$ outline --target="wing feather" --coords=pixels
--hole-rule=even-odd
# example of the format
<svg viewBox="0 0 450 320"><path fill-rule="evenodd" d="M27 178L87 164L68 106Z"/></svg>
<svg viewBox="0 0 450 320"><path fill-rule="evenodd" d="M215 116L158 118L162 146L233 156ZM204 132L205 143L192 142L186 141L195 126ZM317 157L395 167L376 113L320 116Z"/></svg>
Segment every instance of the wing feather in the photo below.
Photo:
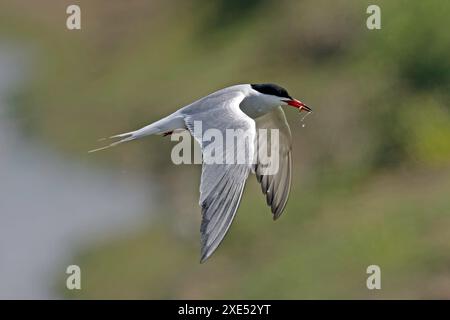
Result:
<svg viewBox="0 0 450 320"><path fill-rule="evenodd" d="M255 171L258 182L260 182L262 191L266 197L267 205L271 207L273 218L276 219L281 215L286 205L289 196L292 177L292 156L291 151L292 141L290 129L281 106L275 110L267 114L260 117L255 120L257 129L279 129L279 137L278 160L279 162L278 169L275 173L267 174L262 165L262 162L267 165L268 159L260 160L261 154L268 154L267 152L270 148L270 139L264 136L258 135L258 160Z"/></svg>
<svg viewBox="0 0 450 320"><path fill-rule="evenodd" d="M245 96L240 92L231 92L217 97L211 96L208 101L202 102L208 107L196 106L194 112L190 113L188 108L185 112L185 120L186 126L202 148L203 160L199 202L202 209L201 238L201 263L210 257L222 241L230 227L240 202L247 178L252 166L256 132L254 120L240 110L239 105ZM209 129L218 129L222 133L222 137L226 138L226 129L240 129L248 133L244 152L249 155L244 164L209 163L209 155L205 155L205 147L209 143L202 141L203 133ZM224 160L231 151L235 155L243 150L237 150L237 144L232 151L227 149L222 154ZM200 132L194 128L195 121L201 121L202 128Z"/></svg>

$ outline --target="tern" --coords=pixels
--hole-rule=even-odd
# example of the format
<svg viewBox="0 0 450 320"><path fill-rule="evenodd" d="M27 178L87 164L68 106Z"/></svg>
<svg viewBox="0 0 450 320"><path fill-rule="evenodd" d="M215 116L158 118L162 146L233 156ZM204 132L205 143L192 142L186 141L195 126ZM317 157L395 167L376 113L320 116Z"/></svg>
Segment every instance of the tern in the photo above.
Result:
<svg viewBox="0 0 450 320"><path fill-rule="evenodd" d="M180 129L188 130L199 144L202 151L203 161L200 188L200 198L199 203L202 210L201 235L201 263L208 259L221 243L233 220L239 205L247 178L250 173L255 174L272 212L274 221L280 217L288 201L292 176L291 132L284 113L282 106L291 106L301 111L311 112L310 108L300 101L291 97L285 88L274 84L240 84L221 89L202 98L149 125L137 130L109 137L118 140L105 147L89 151L95 152L150 135L169 135ZM227 129L242 130L250 139L246 140L244 150L249 156L245 163L227 164L205 163L205 152L209 142L202 139L202 133L209 129L219 130L224 136ZM258 138L257 129L278 129L278 159L279 163L276 172L266 173L254 151L258 149L268 149L268 143L266 139ZM200 133L194 128L196 122L201 123L202 128ZM242 151L233 146L233 150L225 150L224 154L233 151Z"/></svg>

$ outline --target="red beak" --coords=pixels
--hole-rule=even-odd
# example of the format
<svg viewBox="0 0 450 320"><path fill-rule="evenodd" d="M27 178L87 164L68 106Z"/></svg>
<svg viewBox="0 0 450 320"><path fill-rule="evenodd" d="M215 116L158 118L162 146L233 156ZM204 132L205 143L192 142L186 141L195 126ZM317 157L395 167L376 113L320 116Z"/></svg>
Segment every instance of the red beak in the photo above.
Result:
<svg viewBox="0 0 450 320"><path fill-rule="evenodd" d="M299 109L299 111L300 111L304 110L308 112L312 112L312 109L310 108L300 101L295 99L291 99L293 100L282 100L285 102L289 105Z"/></svg>

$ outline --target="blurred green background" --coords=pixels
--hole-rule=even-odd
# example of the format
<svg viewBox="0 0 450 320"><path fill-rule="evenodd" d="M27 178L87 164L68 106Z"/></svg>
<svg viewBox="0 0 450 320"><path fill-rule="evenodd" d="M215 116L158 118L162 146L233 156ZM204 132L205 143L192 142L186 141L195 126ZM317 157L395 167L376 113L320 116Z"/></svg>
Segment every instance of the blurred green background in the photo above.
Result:
<svg viewBox="0 0 450 320"><path fill-rule="evenodd" d="M0 1L0 35L3 40L24 45L32 62L27 79L10 97L11 111L26 136L37 138L69 159L97 168L132 171L148 179L153 186L156 199L139 228L125 235L108 237L107 241L93 241L76 249L69 260L82 268L82 291L65 290L65 273L54 272L54 291L68 298L118 298L257 299L450 298L450 35L448 31L449 1L335 1L205 0L59 1L38 1ZM199 166L176 166L169 160L172 143L168 138L152 137L101 153L87 155L86 151L95 147L97 138L141 127L213 91L232 84L273 82L286 87L291 95L310 105L314 111L303 128L296 110L286 110L294 141L294 173L290 199L282 218L274 223L255 177L250 178L233 226L217 252L204 264L199 264L199 234L200 212L198 205ZM65 9L70 4L79 4L82 12L82 30L67 31ZM382 272L382 291L366 289L366 267L372 264L380 265ZM381 6L382 30L368 30L366 8L370 3Z"/></svg>

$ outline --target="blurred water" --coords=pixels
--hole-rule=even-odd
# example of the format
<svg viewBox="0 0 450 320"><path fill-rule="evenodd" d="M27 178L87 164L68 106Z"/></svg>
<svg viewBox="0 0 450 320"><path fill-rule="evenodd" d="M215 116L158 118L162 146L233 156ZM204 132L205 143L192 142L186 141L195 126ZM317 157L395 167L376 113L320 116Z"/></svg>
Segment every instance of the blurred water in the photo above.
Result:
<svg viewBox="0 0 450 320"><path fill-rule="evenodd" d="M76 248L90 241L113 233L130 231L137 227L149 210L151 189L147 182L133 174L96 170L63 157L39 142L23 134L14 120L7 116L6 95L19 84L24 63L24 57L11 47L3 45L0 49L0 248L0 298L58 298L51 288L55 285L55 280L64 278L66 264L76 263L73 258Z"/></svg>

